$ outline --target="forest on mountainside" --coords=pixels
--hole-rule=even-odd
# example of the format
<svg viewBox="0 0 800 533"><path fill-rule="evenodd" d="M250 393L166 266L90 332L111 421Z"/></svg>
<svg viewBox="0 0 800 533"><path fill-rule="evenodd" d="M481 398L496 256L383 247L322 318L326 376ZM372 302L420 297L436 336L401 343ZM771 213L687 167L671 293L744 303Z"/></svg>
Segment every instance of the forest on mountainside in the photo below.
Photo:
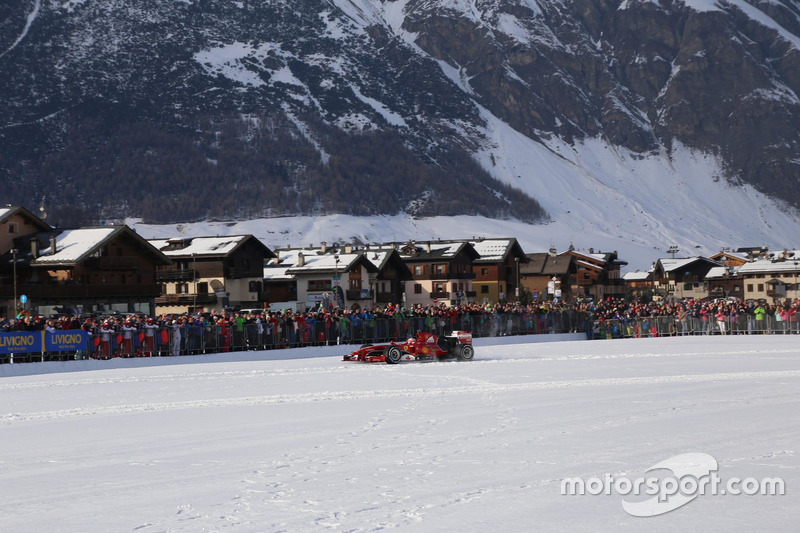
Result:
<svg viewBox="0 0 800 533"><path fill-rule="evenodd" d="M43 153L39 162L14 165L6 193L10 197L29 198L28 206L38 205L40 197L46 197L50 223L69 226L115 220L133 211L151 223L206 220L237 220L261 217L341 213L357 215L392 214L405 210L416 216L470 214L535 222L546 219L546 213L534 199L493 179L465 152L455 147L440 151L440 159L432 161L413 152L392 130L350 133L316 122L313 143L282 116L252 117L246 120L208 116L198 119L194 129L178 126L170 129L142 120L112 122L99 116L89 119L85 116L70 122L71 130L60 150ZM90 191L101 193L93 204ZM57 184L55 190L42 184Z"/></svg>

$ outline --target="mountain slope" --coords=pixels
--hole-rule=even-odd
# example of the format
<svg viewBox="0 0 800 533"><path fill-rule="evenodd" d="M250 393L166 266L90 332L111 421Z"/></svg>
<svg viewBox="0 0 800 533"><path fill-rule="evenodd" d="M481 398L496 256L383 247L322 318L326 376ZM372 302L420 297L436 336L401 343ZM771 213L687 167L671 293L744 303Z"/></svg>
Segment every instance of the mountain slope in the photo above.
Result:
<svg viewBox="0 0 800 533"><path fill-rule="evenodd" d="M47 3L31 0L0 8L0 160L7 202L33 204L46 195L54 217L62 224L134 216L157 222L304 214L464 214L538 222L565 216L564 202L593 203L591 182L603 183L623 219L670 225L670 218L706 208L690 191L707 180L744 184L798 206L800 54L800 4L794 0L736 1L465 0L197 1L73 0ZM643 202L627 195L653 192L638 173L643 165L673 165L685 148L712 165L665 173L672 182L660 184L688 202L665 212L641 213ZM602 170L580 163L587 146L617 154L622 163ZM538 166L511 170L507 162L521 158L510 147L537 152ZM761 206L748 187L736 192ZM498 136L521 136L513 143L502 143ZM548 179L542 171L557 166Z"/></svg>

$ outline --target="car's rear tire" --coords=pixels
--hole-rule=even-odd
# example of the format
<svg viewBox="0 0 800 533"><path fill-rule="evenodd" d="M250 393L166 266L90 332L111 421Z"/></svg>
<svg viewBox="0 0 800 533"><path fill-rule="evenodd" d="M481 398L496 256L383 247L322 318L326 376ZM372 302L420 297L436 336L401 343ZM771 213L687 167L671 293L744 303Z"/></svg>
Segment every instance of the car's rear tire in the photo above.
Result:
<svg viewBox="0 0 800 533"><path fill-rule="evenodd" d="M389 346L385 351L384 355L386 363L391 364L398 364L402 359L402 351L396 346Z"/></svg>
<svg viewBox="0 0 800 533"><path fill-rule="evenodd" d="M466 344L461 346L459 351L457 357L459 361L471 361L474 357L474 348L470 345Z"/></svg>

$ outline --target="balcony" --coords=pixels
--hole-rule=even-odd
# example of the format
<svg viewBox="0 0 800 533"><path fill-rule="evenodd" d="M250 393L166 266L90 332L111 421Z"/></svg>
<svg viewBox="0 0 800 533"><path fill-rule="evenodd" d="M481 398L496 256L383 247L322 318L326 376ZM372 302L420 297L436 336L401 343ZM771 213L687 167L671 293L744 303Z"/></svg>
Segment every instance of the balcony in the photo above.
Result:
<svg viewBox="0 0 800 533"><path fill-rule="evenodd" d="M161 295L161 284L98 284L94 285L49 283L43 284L29 284L20 284L17 288L17 295L26 294L28 298L43 301L88 300L93 300L115 298L153 298ZM0 287L0 297L12 298L12 287Z"/></svg>
<svg viewBox="0 0 800 533"><path fill-rule="evenodd" d="M160 282L177 282L194 281L196 278L196 271L192 270L162 270L157 272L157 280Z"/></svg>
<svg viewBox="0 0 800 533"><path fill-rule="evenodd" d="M204 305L217 303L217 296L213 293L204 293L202 294L172 294L160 296L155 299L156 305Z"/></svg>
<svg viewBox="0 0 800 533"><path fill-rule="evenodd" d="M449 299L450 297L450 293L445 291L437 292L433 291L429 294L431 294L431 298L442 299Z"/></svg>
<svg viewBox="0 0 800 533"><path fill-rule="evenodd" d="M102 257L96 257L90 258L85 261L85 267L90 270L138 270L140 265L140 258L133 256L106 256Z"/></svg>
<svg viewBox="0 0 800 533"><path fill-rule="evenodd" d="M440 281L463 280L473 280L477 277L475 273L447 273L443 274L429 273L419 275L414 275L413 280L433 280Z"/></svg>
<svg viewBox="0 0 800 533"><path fill-rule="evenodd" d="M254 278L263 277L263 272L256 269L250 268L246 268L228 267L224 269L225 278L230 279L237 279L253 277Z"/></svg>
<svg viewBox="0 0 800 533"><path fill-rule="evenodd" d="M346 299L351 301L356 300L371 300L373 293L371 290L362 290L357 289L353 290L346 290Z"/></svg>
<svg viewBox="0 0 800 533"><path fill-rule="evenodd" d="M376 295L376 302L381 303L386 303L397 302L401 301L401 297L391 292L377 292Z"/></svg>

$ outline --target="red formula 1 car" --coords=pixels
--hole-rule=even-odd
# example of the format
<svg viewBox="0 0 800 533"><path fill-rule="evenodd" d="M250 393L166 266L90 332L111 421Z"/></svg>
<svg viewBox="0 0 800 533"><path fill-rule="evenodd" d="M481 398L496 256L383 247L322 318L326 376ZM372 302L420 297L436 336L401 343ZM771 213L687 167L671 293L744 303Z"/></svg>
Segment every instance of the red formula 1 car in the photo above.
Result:
<svg viewBox="0 0 800 533"><path fill-rule="evenodd" d="M415 338L409 338L405 343L398 343L392 342L387 344L365 345L349 354L344 356L344 361L381 362L395 364L405 361L427 361L449 359L454 358L461 361L469 361L473 359L474 355L471 332L459 331L454 331L442 338L428 332L418 332Z"/></svg>

